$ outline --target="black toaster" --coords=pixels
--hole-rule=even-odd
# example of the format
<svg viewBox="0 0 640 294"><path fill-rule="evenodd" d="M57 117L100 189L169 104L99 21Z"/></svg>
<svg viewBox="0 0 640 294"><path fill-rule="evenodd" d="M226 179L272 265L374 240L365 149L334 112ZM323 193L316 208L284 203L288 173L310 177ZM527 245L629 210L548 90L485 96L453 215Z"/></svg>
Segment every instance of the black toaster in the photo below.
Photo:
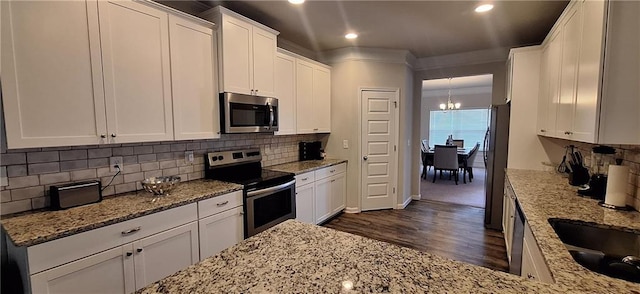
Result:
<svg viewBox="0 0 640 294"><path fill-rule="evenodd" d="M60 210L92 203L100 202L102 199L102 195L101 182L96 180L92 181L82 182L58 186L51 186L49 191L51 204L51 209L56 210Z"/></svg>

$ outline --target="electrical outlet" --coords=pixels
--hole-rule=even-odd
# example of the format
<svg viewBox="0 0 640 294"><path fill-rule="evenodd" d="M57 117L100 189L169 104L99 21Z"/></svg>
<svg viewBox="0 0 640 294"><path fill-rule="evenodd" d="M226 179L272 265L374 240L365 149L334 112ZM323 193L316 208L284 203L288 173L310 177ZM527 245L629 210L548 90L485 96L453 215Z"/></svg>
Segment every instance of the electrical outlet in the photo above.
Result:
<svg viewBox="0 0 640 294"><path fill-rule="evenodd" d="M193 163L194 159L194 155L193 151L185 151L185 162L189 163Z"/></svg>
<svg viewBox="0 0 640 294"><path fill-rule="evenodd" d="M121 171L123 168L123 158L122 156L118 156L116 157L111 157L109 158L109 162L110 172L116 172L119 170L115 167L118 166Z"/></svg>
<svg viewBox="0 0 640 294"><path fill-rule="evenodd" d="M348 149L349 148L348 141L349 140L343 140L343 147L344 149Z"/></svg>

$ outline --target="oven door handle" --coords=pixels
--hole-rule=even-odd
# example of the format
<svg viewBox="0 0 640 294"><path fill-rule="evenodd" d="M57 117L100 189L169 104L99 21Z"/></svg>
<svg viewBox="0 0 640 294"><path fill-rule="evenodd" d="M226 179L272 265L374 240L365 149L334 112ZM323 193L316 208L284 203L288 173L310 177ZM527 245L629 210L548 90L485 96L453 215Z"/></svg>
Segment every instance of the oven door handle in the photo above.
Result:
<svg viewBox="0 0 640 294"><path fill-rule="evenodd" d="M276 186L263 189L251 191L247 192L247 197L251 197L261 195L267 194L283 190L288 187L295 184L295 179L293 180Z"/></svg>
<svg viewBox="0 0 640 294"><path fill-rule="evenodd" d="M269 128L270 130L273 126L275 117L274 118L274 113L273 106L269 103L267 103L267 105L269 108L270 115Z"/></svg>

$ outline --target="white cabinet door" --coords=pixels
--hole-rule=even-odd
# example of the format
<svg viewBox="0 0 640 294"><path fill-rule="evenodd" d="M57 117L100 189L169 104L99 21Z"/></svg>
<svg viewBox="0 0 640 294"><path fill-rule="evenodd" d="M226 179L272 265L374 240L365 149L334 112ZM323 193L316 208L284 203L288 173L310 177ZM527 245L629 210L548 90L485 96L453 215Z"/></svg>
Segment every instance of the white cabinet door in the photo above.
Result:
<svg viewBox="0 0 640 294"><path fill-rule="evenodd" d="M156 234L133 243L133 247L135 266L135 278L136 290L161 279L198 262L199 258L198 241L198 225L196 221L188 224Z"/></svg>
<svg viewBox="0 0 640 294"><path fill-rule="evenodd" d="M342 173L333 177L331 181L331 186L332 193L331 195L332 199L331 204L332 202L332 215L341 212L346 206L346 173Z"/></svg>
<svg viewBox="0 0 640 294"><path fill-rule="evenodd" d="M221 87L223 91L250 95L252 94L253 76L252 49L252 25L244 21L223 15L222 20L222 33L221 37L222 49L222 63L221 61L222 82Z"/></svg>
<svg viewBox="0 0 640 294"><path fill-rule="evenodd" d="M581 9L577 7L569 13L567 21L561 26L562 34L562 42L560 78L560 96L557 111L557 122L556 120L557 129L561 138L572 139L574 112L576 89L576 82L581 41Z"/></svg>
<svg viewBox="0 0 640 294"><path fill-rule="evenodd" d="M560 72L562 53L562 32L560 32L551 38L548 47L548 83L549 81L547 99L548 106L547 119L547 130L546 134L553 137L557 137L559 132L557 125L557 117L560 93L559 89L560 83Z"/></svg>
<svg viewBox="0 0 640 294"><path fill-rule="evenodd" d="M275 95L278 99L278 107L279 131L274 134L278 135L296 134L296 76L295 72L296 66L296 58L278 52L276 56L275 73Z"/></svg>
<svg viewBox="0 0 640 294"><path fill-rule="evenodd" d="M315 117L315 132L328 133L331 131L331 81L330 72L328 69L315 65L313 72L313 85L312 89L313 97L313 113Z"/></svg>
<svg viewBox="0 0 640 294"><path fill-rule="evenodd" d="M135 291L134 272L134 265L133 248L131 244L118 247L69 263L32 275L31 280L32 293L65 293L130 293Z"/></svg>
<svg viewBox="0 0 640 294"><path fill-rule="evenodd" d="M223 250L236 244L244 239L243 207L241 206L199 220L200 250L200 254L201 260L216 254Z"/></svg>
<svg viewBox="0 0 640 294"><path fill-rule="evenodd" d="M301 60L297 60L296 65L296 107L297 111L296 126L298 134L313 133L315 132L314 112L317 111L314 107L313 102L313 74L314 68L313 64Z"/></svg>
<svg viewBox="0 0 640 294"><path fill-rule="evenodd" d="M275 97L275 79L274 75L275 71L276 45L276 35L256 27L253 27L252 34L252 47L253 67L252 71L253 77L253 87L255 95L270 97Z"/></svg>
<svg viewBox="0 0 640 294"><path fill-rule="evenodd" d="M110 143L118 143L173 140L173 132L168 23L167 13L139 3L127 1L98 1L105 89L105 97L107 113L107 125Z"/></svg>
<svg viewBox="0 0 640 294"><path fill-rule="evenodd" d="M101 135L106 134L106 127L99 26L98 21L97 1L1 1L2 57L1 61L2 75L2 95L8 148L43 147L70 145L85 145L102 143Z"/></svg>
<svg viewBox="0 0 640 294"><path fill-rule="evenodd" d="M550 105L549 94L549 46L542 48L541 58L541 62L539 88L538 107L536 131L538 135L542 135L545 136L549 135L549 103Z"/></svg>
<svg viewBox="0 0 640 294"><path fill-rule="evenodd" d="M332 213L332 199L331 195L332 191L332 178L331 177L322 179L315 182L315 212L316 224L320 223L328 218Z"/></svg>
<svg viewBox="0 0 640 294"><path fill-rule="evenodd" d="M314 184L308 184L296 188L296 220L312 224L316 223L314 215L314 200L315 188Z"/></svg>
<svg viewBox="0 0 640 294"><path fill-rule="evenodd" d="M217 42L215 34L211 28L187 20L180 17L169 15L169 23L171 58L171 73L174 129L176 140L191 139L208 139L220 137L219 108L217 84L216 47Z"/></svg>
<svg viewBox="0 0 640 294"><path fill-rule="evenodd" d="M533 258L527 244L523 242L522 262L521 265L521 276L532 280L538 280L537 275L537 273L534 264Z"/></svg>

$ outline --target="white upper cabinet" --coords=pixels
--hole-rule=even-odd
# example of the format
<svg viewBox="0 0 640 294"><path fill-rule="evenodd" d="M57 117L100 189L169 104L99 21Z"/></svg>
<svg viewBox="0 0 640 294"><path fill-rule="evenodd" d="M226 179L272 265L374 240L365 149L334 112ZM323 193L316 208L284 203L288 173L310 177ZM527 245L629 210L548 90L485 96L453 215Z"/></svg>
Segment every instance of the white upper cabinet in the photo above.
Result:
<svg viewBox="0 0 640 294"><path fill-rule="evenodd" d="M8 148L44 147L68 145L85 145L103 143L101 135L107 135L105 112L97 1L1 1L1 35L2 57L1 62L3 99L7 138Z"/></svg>
<svg viewBox="0 0 640 294"><path fill-rule="evenodd" d="M544 123L540 121L546 117L547 125L555 125L555 131L538 132L542 135L590 143L609 144L640 144L640 118L637 114L640 107L640 87L637 82L640 78L640 34L636 33L640 25L640 1L572 1L567 8L543 44L547 53L542 62L547 65L546 76L541 84L540 105L546 104L549 106L547 115L539 114L539 125L544 127ZM542 88L548 83L548 91ZM557 110L554 121L553 114Z"/></svg>
<svg viewBox="0 0 640 294"><path fill-rule="evenodd" d="M279 131L274 134L279 135L283 135L296 134L296 60L294 57L278 52L276 56L275 71L275 95L278 100L278 109Z"/></svg>
<svg viewBox="0 0 640 294"><path fill-rule="evenodd" d="M224 92L230 92L271 97L275 97L275 78L274 80L277 41L278 32L272 29L251 20L223 7L219 6L202 13L202 17L220 25L219 45L220 51L220 90Z"/></svg>
<svg viewBox="0 0 640 294"><path fill-rule="evenodd" d="M322 133L329 133L331 130L331 77L329 69L319 65L315 65L313 73L313 109L315 117L315 132Z"/></svg>
<svg viewBox="0 0 640 294"><path fill-rule="evenodd" d="M297 117L296 122L298 134L311 133L329 133L331 129L331 80L330 69L321 64L312 62L306 60L298 59L296 67L296 75Z"/></svg>
<svg viewBox="0 0 640 294"><path fill-rule="evenodd" d="M220 137L219 108L217 84L216 60L217 56L216 44L216 36L211 27L196 23L180 17L169 15L169 22L171 57L171 70L174 130L176 140L191 139L207 139Z"/></svg>
<svg viewBox="0 0 640 294"><path fill-rule="evenodd" d="M107 117L107 125L111 143L172 140L173 134L169 46L168 17L167 13L140 3L125 1L98 1L101 35Z"/></svg>

